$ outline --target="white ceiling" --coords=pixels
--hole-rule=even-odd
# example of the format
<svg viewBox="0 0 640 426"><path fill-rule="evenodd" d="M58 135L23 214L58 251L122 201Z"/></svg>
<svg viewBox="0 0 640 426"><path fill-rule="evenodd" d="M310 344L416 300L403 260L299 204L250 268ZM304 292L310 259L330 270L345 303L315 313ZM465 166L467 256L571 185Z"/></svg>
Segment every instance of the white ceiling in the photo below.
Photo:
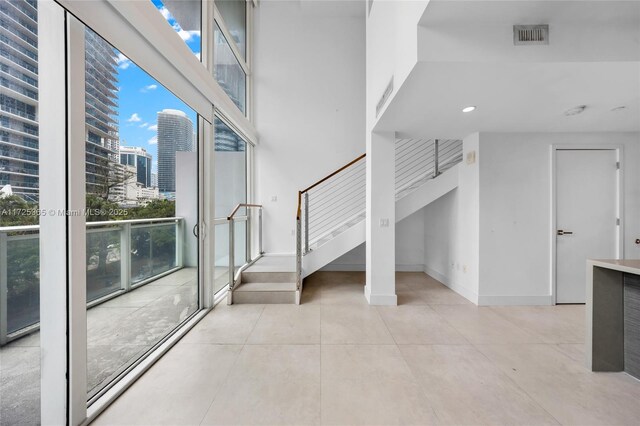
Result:
<svg viewBox="0 0 640 426"><path fill-rule="evenodd" d="M612 63L487 63L479 64L457 63L419 63L387 109L379 124L381 129L397 131L408 137L460 138L475 132L559 132L640 131L640 64L636 62ZM563 112L578 105L586 105L587 109L580 115L567 117ZM462 113L462 107L477 106L476 112ZM623 110L612 112L611 108L626 106Z"/></svg>
<svg viewBox="0 0 640 426"><path fill-rule="evenodd" d="M426 29L420 33L419 46L422 61L418 63L390 103L376 129L396 131L407 137L459 138L475 132L565 132L640 131L640 1L482 1L432 0L420 22ZM551 46L513 47L511 25L519 23L550 23L551 29ZM566 117L563 112L578 105L587 105L585 112L576 116ZM470 105L478 106L473 113L462 113L460 109ZM626 106L624 110L610 111L617 106Z"/></svg>

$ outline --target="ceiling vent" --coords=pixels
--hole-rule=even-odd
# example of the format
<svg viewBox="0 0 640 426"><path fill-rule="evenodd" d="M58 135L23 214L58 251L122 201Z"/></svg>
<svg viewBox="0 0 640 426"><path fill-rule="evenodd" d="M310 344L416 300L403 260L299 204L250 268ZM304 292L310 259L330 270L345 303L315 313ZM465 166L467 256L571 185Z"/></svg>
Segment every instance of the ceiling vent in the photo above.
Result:
<svg viewBox="0 0 640 426"><path fill-rule="evenodd" d="M549 25L513 25L514 45L549 45Z"/></svg>

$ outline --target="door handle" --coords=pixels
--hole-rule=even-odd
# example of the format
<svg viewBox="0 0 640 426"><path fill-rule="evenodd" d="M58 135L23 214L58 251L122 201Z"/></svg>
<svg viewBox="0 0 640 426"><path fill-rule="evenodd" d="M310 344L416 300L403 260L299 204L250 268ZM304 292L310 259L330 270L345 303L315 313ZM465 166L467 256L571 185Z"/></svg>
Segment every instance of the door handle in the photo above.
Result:
<svg viewBox="0 0 640 426"><path fill-rule="evenodd" d="M198 238L198 224L195 224L192 230L192 232L194 236L194 237Z"/></svg>
<svg viewBox="0 0 640 426"><path fill-rule="evenodd" d="M574 233L571 231L567 231L560 229L558 230L557 231L557 235L561 236L564 235L571 235Z"/></svg>

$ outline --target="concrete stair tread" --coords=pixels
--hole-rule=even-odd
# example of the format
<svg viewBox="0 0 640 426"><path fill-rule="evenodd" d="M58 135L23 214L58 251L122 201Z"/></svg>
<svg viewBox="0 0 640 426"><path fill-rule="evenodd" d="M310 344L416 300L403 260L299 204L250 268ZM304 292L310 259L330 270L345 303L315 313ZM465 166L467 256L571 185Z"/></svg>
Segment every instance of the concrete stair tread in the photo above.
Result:
<svg viewBox="0 0 640 426"><path fill-rule="evenodd" d="M294 254L290 256L263 256L243 272L251 273L274 272L280 273L289 272L296 272L296 259Z"/></svg>
<svg viewBox="0 0 640 426"><path fill-rule="evenodd" d="M249 283L241 283L238 287L234 289L234 292L296 292L296 282L251 282Z"/></svg>

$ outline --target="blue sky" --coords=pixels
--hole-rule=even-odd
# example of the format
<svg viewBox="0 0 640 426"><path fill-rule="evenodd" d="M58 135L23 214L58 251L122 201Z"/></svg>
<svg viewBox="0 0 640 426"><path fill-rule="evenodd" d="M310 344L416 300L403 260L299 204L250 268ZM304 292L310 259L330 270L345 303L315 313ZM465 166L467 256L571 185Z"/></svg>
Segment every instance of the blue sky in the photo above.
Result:
<svg viewBox="0 0 640 426"><path fill-rule="evenodd" d="M118 95L119 109L119 128L121 145L144 147L153 157L153 172L157 171L157 112L166 109L177 109L186 112L194 124L194 132L196 128L196 114L193 110L144 71L119 52L118 69L119 91ZM154 4L194 53L199 57L201 43L200 42L200 32L187 31L183 30L159 0L151 0Z"/></svg>

